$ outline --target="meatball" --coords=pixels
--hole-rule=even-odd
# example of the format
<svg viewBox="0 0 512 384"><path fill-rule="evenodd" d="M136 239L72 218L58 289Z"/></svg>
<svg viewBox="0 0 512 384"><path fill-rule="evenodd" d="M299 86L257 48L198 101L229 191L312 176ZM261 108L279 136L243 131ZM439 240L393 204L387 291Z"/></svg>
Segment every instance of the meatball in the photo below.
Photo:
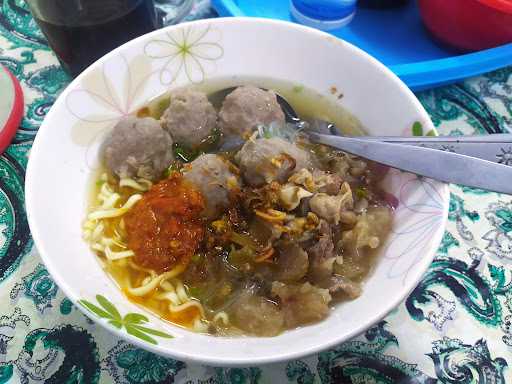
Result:
<svg viewBox="0 0 512 384"><path fill-rule="evenodd" d="M272 138L268 139L262 138L263 139L248 140L236 155L235 159L239 165L243 176L246 182L252 186L258 186L275 181L284 183L293 172L304 168L308 168L311 164L311 158L308 152L291 143L280 138Z"/></svg>
<svg viewBox="0 0 512 384"><path fill-rule="evenodd" d="M231 135L248 136L259 124L268 125L273 122L284 124L285 118L283 111L277 101L274 91L266 91L254 86L249 85L238 87L225 98L219 114L220 122L220 126L224 134Z"/></svg>
<svg viewBox="0 0 512 384"><path fill-rule="evenodd" d="M238 178L233 171L234 166L220 156L213 154L205 154L200 156L185 167L184 178L195 185L201 192L206 201L206 206L204 216L209 219L213 219L219 216L225 209L229 207L234 196L240 188L240 183Z"/></svg>
<svg viewBox="0 0 512 384"><path fill-rule="evenodd" d="M157 120L150 118L138 118L133 116L129 116L118 122L104 143L102 148L104 161L109 170L121 178L125 178L138 177L150 180L158 179L162 174L165 169L169 167L173 159L172 144L172 140L168 133L163 130Z"/></svg>
<svg viewBox="0 0 512 384"><path fill-rule="evenodd" d="M170 103L163 115L161 119L163 128L171 135L174 141L190 148L198 147L211 134L216 126L217 116L215 109L209 101L204 93L186 89L175 91L171 96Z"/></svg>

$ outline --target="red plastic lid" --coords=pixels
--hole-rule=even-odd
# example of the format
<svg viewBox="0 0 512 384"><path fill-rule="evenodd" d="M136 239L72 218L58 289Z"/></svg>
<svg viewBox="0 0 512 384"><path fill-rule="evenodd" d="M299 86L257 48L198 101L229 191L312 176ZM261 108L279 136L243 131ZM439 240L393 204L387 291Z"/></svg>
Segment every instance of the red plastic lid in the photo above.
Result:
<svg viewBox="0 0 512 384"><path fill-rule="evenodd" d="M505 13L512 14L512 0L477 0L481 3L489 7L494 8L501 11Z"/></svg>
<svg viewBox="0 0 512 384"><path fill-rule="evenodd" d="M15 134L18 127L23 116L24 105L23 94L21 87L17 79L4 67L0 65L0 154L4 151L10 143Z"/></svg>

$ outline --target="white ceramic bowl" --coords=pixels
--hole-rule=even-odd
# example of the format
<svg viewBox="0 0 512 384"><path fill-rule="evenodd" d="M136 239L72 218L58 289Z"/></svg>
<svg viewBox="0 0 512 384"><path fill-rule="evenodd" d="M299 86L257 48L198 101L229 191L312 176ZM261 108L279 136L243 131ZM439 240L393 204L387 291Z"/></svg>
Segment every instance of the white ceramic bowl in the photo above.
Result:
<svg viewBox="0 0 512 384"><path fill-rule="evenodd" d="M415 286L431 262L442 237L448 210L449 195L447 185L392 170L385 180L386 189L399 200L392 234L385 245L375 270L366 283L361 298L337 306L326 320L270 338L223 338L197 334L165 322L127 300L103 270L81 235L81 224L86 212L91 174L98 165L98 149L102 134L124 116L170 88L217 78L276 78L303 85L331 98L343 94L338 102L357 116L370 134L389 135L410 134L413 125L426 132L434 128L427 114L410 90L382 64L355 47L322 32L290 23L252 18L222 18L181 24L151 33L131 41L102 58L72 82L60 96L43 123L32 148L26 178L26 202L30 226L35 243L50 273L67 296L91 318L117 335L151 351L179 359L214 365L253 365L296 358L328 348L355 336L383 317L401 302ZM128 313L145 314L134 324L151 330L142 333L134 331L133 317L123 318ZM339 93L331 96L334 86Z"/></svg>

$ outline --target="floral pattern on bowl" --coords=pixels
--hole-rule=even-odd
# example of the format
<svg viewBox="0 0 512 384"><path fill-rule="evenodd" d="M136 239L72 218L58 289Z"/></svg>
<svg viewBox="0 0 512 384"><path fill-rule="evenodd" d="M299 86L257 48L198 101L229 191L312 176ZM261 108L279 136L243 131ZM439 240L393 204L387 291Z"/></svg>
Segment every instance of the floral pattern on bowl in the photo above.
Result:
<svg viewBox="0 0 512 384"><path fill-rule="evenodd" d="M447 218L447 212L443 203L443 192L437 182L393 169L391 169L386 181L387 190L397 191L398 204L395 210L395 224L382 256L392 262L386 276L391 279L400 278L405 282L411 269L423 258L432 237Z"/></svg>
<svg viewBox="0 0 512 384"><path fill-rule="evenodd" d="M224 52L219 31L209 25L205 28L195 28L191 26L172 31L172 30L167 31L163 39L152 39L144 46L144 51L147 56L156 60L162 59L163 64L160 70L160 80L162 84L169 85L173 83L180 75L185 74L189 82L196 84L204 81L207 77L215 68L215 62L223 56Z"/></svg>
<svg viewBox="0 0 512 384"><path fill-rule="evenodd" d="M123 316L122 316L113 303L101 295L96 295L96 301L98 302L99 306L83 299L78 302L89 311L94 314L99 318L107 320L108 323L118 329L125 329L128 334L138 338L139 339L152 344L159 344L152 336L156 336L162 338L172 338L172 336L167 333L150 328L144 325L149 322L149 319L145 316L139 313L129 313Z"/></svg>

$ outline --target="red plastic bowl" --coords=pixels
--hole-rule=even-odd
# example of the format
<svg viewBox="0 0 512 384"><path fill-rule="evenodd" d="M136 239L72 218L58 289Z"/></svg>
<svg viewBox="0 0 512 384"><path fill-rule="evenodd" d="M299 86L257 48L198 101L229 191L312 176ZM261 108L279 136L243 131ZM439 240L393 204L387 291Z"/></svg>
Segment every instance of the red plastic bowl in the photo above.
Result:
<svg viewBox="0 0 512 384"><path fill-rule="evenodd" d="M486 49L506 44L512 42L512 0L417 0L424 24L433 36L442 42L462 51L472 51Z"/></svg>

